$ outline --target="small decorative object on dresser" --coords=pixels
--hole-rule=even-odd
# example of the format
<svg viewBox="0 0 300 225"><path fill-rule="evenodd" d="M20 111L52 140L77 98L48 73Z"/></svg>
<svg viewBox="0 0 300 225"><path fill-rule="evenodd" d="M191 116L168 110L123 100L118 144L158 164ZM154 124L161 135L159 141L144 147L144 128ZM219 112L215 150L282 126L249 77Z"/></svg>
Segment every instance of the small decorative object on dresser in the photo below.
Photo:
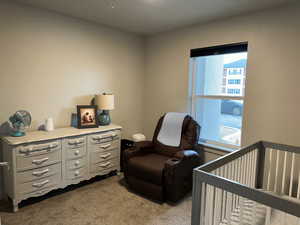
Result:
<svg viewBox="0 0 300 225"><path fill-rule="evenodd" d="M22 137L3 137L2 146L3 144L3 159L10 168L3 171L4 177L4 194L11 199L14 207L14 211L18 211L18 204L23 200L33 197L41 196L55 189L62 188L72 184L76 184L82 181L87 180L98 175L106 175L113 171L120 171L120 146L121 126L111 124L110 126L80 130L72 127L64 128L58 128L51 132L39 131L28 132L26 136Z"/></svg>
<svg viewBox="0 0 300 225"><path fill-rule="evenodd" d="M77 113L72 113L71 116L71 127L77 128L78 124L78 122Z"/></svg>
<svg viewBox="0 0 300 225"><path fill-rule="evenodd" d="M95 102L99 109L103 111L98 116L99 125L101 126L105 126L110 124L111 122L110 113L109 115L109 110L113 110L114 108L114 95L112 94L108 94L104 93L101 95L97 95L95 99Z"/></svg>
<svg viewBox="0 0 300 225"><path fill-rule="evenodd" d="M97 105L78 105L77 108L78 126L76 126L80 129L85 128L94 128L98 127L97 112Z"/></svg>
<svg viewBox="0 0 300 225"><path fill-rule="evenodd" d="M10 116L9 121L10 127L11 125L12 131L11 136L17 137L21 137L25 135L25 129L29 127L31 123L31 116L29 112L24 110L18 110L14 115Z"/></svg>
<svg viewBox="0 0 300 225"><path fill-rule="evenodd" d="M54 123L53 118L47 118L45 122L45 130L49 132L54 130Z"/></svg>

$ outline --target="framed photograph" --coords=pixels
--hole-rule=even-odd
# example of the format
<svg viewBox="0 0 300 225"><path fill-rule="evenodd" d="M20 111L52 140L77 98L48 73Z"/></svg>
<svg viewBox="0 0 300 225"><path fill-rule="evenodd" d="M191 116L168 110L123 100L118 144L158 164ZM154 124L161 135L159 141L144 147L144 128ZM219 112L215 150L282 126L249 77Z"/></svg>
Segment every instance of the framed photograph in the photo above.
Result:
<svg viewBox="0 0 300 225"><path fill-rule="evenodd" d="M76 126L80 129L87 128L94 128L98 127L97 112L97 106L95 105L78 105L77 108L77 116L78 126Z"/></svg>

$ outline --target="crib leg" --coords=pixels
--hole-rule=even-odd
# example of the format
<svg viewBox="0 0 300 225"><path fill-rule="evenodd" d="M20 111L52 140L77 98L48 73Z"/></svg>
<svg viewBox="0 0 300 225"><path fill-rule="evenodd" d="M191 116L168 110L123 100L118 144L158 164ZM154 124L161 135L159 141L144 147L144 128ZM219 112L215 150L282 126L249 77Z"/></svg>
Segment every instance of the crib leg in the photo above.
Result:
<svg viewBox="0 0 300 225"><path fill-rule="evenodd" d="M270 224L271 220L270 222L271 218L271 209L272 208L268 207L267 208L266 214L265 225L270 225Z"/></svg>

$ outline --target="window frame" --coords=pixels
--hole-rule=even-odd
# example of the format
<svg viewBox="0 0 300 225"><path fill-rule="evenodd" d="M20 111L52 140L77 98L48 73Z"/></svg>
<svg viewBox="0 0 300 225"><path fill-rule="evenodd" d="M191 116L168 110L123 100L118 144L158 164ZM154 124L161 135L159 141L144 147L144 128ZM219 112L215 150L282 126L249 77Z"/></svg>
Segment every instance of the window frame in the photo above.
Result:
<svg viewBox="0 0 300 225"><path fill-rule="evenodd" d="M197 75L196 64L192 60L198 57L202 57L216 55L220 55L236 53L248 52L248 42L242 42L240 43L227 45L217 46L213 47L203 48L203 53L201 53L201 49L192 49L190 56L190 83L189 88L190 90L189 111L193 118L196 118L196 113L195 106L198 99L226 100L238 100L243 101L243 106L245 101L245 92L243 91L239 94L242 96L236 96L225 93L224 95L196 95L196 73ZM233 150L239 149L242 145L242 139L240 145L240 146L211 140L201 139L200 137L199 144L206 144ZM244 118L244 110L242 116L242 125ZM241 137L243 132L243 125L241 128ZM213 48L217 49L214 54ZM244 78L246 80L246 74ZM227 50L226 52L226 48L228 48ZM209 51L205 50L209 49Z"/></svg>

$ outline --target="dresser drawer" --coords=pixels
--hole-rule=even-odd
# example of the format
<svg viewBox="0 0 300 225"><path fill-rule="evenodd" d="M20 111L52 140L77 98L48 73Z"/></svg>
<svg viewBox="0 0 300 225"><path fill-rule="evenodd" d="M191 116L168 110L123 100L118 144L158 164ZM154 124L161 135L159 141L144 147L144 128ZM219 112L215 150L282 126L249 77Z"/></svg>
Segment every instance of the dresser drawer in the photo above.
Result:
<svg viewBox="0 0 300 225"><path fill-rule="evenodd" d="M50 186L45 188L40 189L36 191L25 194L19 194L19 198L23 200L23 199L27 199L31 197L38 197L44 195L49 192L55 189L59 188L59 185L52 185L54 186Z"/></svg>
<svg viewBox="0 0 300 225"><path fill-rule="evenodd" d="M114 158L114 159L109 160L95 164L91 164L90 166L91 170L91 172L98 172L104 170L115 168L119 165L118 158Z"/></svg>
<svg viewBox="0 0 300 225"><path fill-rule="evenodd" d="M94 164L109 160L119 157L119 150L117 149L113 149L113 150L102 152L92 152L90 158L91 156L90 161L93 165Z"/></svg>
<svg viewBox="0 0 300 225"><path fill-rule="evenodd" d="M23 145L16 148L16 153L17 157L23 157L27 158L28 157L32 157L45 154L49 154L50 153L61 149L61 141L51 141L53 142L48 142L37 144Z"/></svg>
<svg viewBox="0 0 300 225"><path fill-rule="evenodd" d="M105 132L97 134L89 135L88 138L88 143L91 145L98 144L102 143L111 142L115 140L120 139L120 132L118 131L108 131L110 132Z"/></svg>
<svg viewBox="0 0 300 225"><path fill-rule="evenodd" d="M33 181L30 182L17 185L17 193L21 195L27 194L33 192L39 191L48 187L57 186L60 184L61 180L61 174L58 174L45 178Z"/></svg>
<svg viewBox="0 0 300 225"><path fill-rule="evenodd" d="M86 137L84 136L80 136L82 137L68 138L63 139L63 148L66 149L75 149L85 147L86 143Z"/></svg>
<svg viewBox="0 0 300 225"><path fill-rule="evenodd" d="M83 147L70 149L66 149L66 158L69 159L73 159L80 158L86 155L86 150L85 146Z"/></svg>
<svg viewBox="0 0 300 225"><path fill-rule="evenodd" d="M18 172L16 176L17 176L17 183L20 184L27 182L45 178L51 176L59 174L61 174L61 163L57 163L59 164L56 164L40 168L27 171L23 172Z"/></svg>
<svg viewBox="0 0 300 225"><path fill-rule="evenodd" d="M17 155L16 160L16 166L18 171L20 171L38 168L50 165L57 163L61 161L61 149L57 149L54 151L48 152L47 154L43 154L34 156L30 156L26 157L22 155Z"/></svg>
<svg viewBox="0 0 300 225"><path fill-rule="evenodd" d="M80 158L73 160L68 160L66 163L66 169L68 170L72 170L81 168L86 166L87 165L86 158L87 157L82 157L84 158Z"/></svg>
<svg viewBox="0 0 300 225"><path fill-rule="evenodd" d="M83 167L78 169L72 170L68 170L67 173L67 179L70 180L82 179L86 177L87 175L87 167Z"/></svg>
<svg viewBox="0 0 300 225"><path fill-rule="evenodd" d="M91 145L89 146L90 152L104 152L112 150L119 148L119 141L117 140L113 140L115 141L105 142L107 143L102 143Z"/></svg>

